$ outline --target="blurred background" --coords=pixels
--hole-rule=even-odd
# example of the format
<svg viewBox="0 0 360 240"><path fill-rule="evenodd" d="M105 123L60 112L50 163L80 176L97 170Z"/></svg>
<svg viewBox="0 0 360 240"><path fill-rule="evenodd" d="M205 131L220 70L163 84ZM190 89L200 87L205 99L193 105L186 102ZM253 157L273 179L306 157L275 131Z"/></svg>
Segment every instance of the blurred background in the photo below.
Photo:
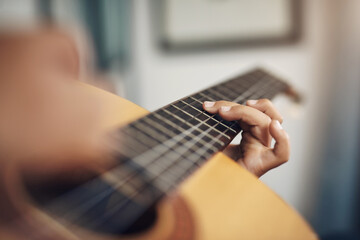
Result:
<svg viewBox="0 0 360 240"><path fill-rule="evenodd" d="M343 232L356 232L360 227L360 169L359 165L360 155L360 120L360 1L355 0L157 0L0 0L0 27L33 25L43 21L50 21L74 32L75 37L87 37L94 49L94 65L107 77L101 85L149 110L154 110L172 101L257 66L262 66L287 80L304 96L304 102L297 106L284 97L279 97L273 100L284 117L284 127L291 137L292 154L289 162L265 175L262 180L303 215L321 236L334 236Z"/></svg>

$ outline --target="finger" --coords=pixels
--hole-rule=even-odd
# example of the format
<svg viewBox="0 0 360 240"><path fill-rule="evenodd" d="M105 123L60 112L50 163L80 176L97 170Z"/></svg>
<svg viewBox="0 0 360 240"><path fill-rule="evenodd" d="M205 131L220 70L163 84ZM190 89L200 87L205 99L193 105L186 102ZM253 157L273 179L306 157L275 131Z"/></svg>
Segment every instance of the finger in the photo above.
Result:
<svg viewBox="0 0 360 240"><path fill-rule="evenodd" d="M223 106L235 106L240 104L238 104L233 102L227 101L215 101L217 102L209 101L205 101L203 104L204 111L205 110L209 112L210 113L214 113L212 114L218 113L219 109Z"/></svg>
<svg viewBox="0 0 360 240"><path fill-rule="evenodd" d="M205 101L203 105L204 109L209 112L214 114L217 113L224 119L230 121L236 121L236 120L245 122L249 125L256 126L264 126L268 127L271 121L270 117L258 110L254 108L227 101L223 101L211 102Z"/></svg>
<svg viewBox="0 0 360 240"><path fill-rule="evenodd" d="M238 104L231 102L224 101L220 101L209 104L209 102L204 102L204 109L211 113L218 113L224 119L230 121L239 121L240 126L249 125L251 129L250 130L253 135L266 146L269 146L271 138L270 137L268 128L271 121L270 117L258 110L254 108Z"/></svg>
<svg viewBox="0 0 360 240"><path fill-rule="evenodd" d="M246 105L257 109L262 112L269 116L270 118L274 120L278 120L281 124L283 122L283 118L282 116L274 106L272 102L270 100L266 99L261 99L257 100L248 100L246 103Z"/></svg>
<svg viewBox="0 0 360 240"><path fill-rule="evenodd" d="M269 133L269 125L271 121L270 117L263 113L253 108L241 105L237 105L233 106L222 106L219 111L219 115L224 119L228 121L238 121L242 127L247 126L248 131L256 138L262 142L265 146L269 146L271 139Z"/></svg>
<svg viewBox="0 0 360 240"><path fill-rule="evenodd" d="M269 156L267 161L263 163L264 168L265 172L282 164L288 161L290 156L290 144L289 137L285 130L283 130L278 120L273 120L270 125L270 132L271 136L275 139L276 143L273 149L269 149Z"/></svg>

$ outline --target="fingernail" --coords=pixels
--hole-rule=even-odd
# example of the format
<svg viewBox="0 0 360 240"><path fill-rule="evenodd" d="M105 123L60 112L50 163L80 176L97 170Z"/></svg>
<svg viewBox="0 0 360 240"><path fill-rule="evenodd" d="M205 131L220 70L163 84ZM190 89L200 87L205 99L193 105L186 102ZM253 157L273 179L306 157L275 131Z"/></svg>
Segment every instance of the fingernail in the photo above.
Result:
<svg viewBox="0 0 360 240"><path fill-rule="evenodd" d="M283 128L278 120L275 120L275 127L280 130L283 129Z"/></svg>
<svg viewBox="0 0 360 240"><path fill-rule="evenodd" d="M249 100L247 101L248 105L254 105L259 101L257 100Z"/></svg>
<svg viewBox="0 0 360 240"><path fill-rule="evenodd" d="M205 101L204 104L205 107L213 107L215 104L215 102L207 101Z"/></svg>
<svg viewBox="0 0 360 240"><path fill-rule="evenodd" d="M230 110L231 108L231 106L222 106L221 109L222 112L226 112Z"/></svg>

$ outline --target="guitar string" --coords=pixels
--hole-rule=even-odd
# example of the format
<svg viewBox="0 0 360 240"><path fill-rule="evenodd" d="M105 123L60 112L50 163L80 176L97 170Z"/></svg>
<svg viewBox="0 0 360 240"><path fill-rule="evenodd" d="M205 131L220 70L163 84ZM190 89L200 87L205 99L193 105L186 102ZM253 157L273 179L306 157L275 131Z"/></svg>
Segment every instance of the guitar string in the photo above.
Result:
<svg viewBox="0 0 360 240"><path fill-rule="evenodd" d="M134 147L130 146L129 147L134 150L134 148L135 150L136 148L135 153L137 149L138 151L138 147L132 148ZM196 96L196 94L194 94L190 97L195 96ZM239 94L236 94L236 96L239 96ZM235 94L234 96L233 100L235 98ZM223 127L229 127L227 126L223 125L225 126ZM179 100L179 101L183 101L181 100L183 99ZM176 103L178 102L174 103L174 106ZM148 118L144 118L145 120ZM219 86L222 87L222 86L223 85ZM166 133L166 132L167 131L163 132ZM228 83L230 82L225 82ZM233 90L232 88L231 90Z"/></svg>
<svg viewBox="0 0 360 240"><path fill-rule="evenodd" d="M170 185L168 187L170 188L174 186ZM117 207L120 209L123 207L121 206ZM135 192L135 194L138 194L140 192ZM134 196L129 197L132 198L136 196ZM175 165L178 161L174 163ZM186 171L189 169L184 170ZM209 143L212 144L212 143L213 142ZM171 164L170 168L172 166ZM206 152L205 149L204 151ZM126 204L125 202L124 204ZM114 210L113 212L115 212ZM153 182L153 179L152 180Z"/></svg>
<svg viewBox="0 0 360 240"><path fill-rule="evenodd" d="M178 142L176 141L174 141L174 144L169 147L169 149L166 149L165 152L160 152L160 155L156 155L155 158L159 158L162 154L166 153L171 147L173 147L173 145L178 145ZM184 132L186 129L187 128L182 128L182 126L176 126L180 128L180 131ZM137 163L142 164L144 164L142 165L146 167L149 165L147 164L136 161ZM191 126L190 130L195 129L197 129L197 126ZM163 143L161 145L169 146L169 144ZM163 121L169 121L166 119L159 119ZM199 125L203 124L200 120L199 122ZM203 111L198 114L201 114L205 111ZM210 118L207 119L213 118L211 115ZM188 123L184 122L184 125ZM143 142L143 143L147 144L144 142ZM148 159L148 157L145 158ZM184 139L179 139L182 140ZM154 162L149 162L152 163ZM194 117L193 115L192 117ZM142 134L144 134L143 132ZM188 135L187 133L186 135ZM139 139L141 139L140 137ZM171 138L170 140L172 140ZM138 142L137 144L139 144ZM146 152L145 154L147 154ZM171 122L170 123L171 125Z"/></svg>
<svg viewBox="0 0 360 240"><path fill-rule="evenodd" d="M101 198L99 199L101 202ZM101 197L101 194L100 195L99 197ZM106 192L105 193L107 196ZM214 139L215 139L215 138L214 137ZM190 148L191 148L191 147L190 146ZM190 154L190 156L191 156L191 155ZM131 180L132 180L132 179L131 178ZM119 185L119 184L118 183L118 185ZM108 193L109 193L109 192L108 191ZM111 192L110 191L110 193L111 193ZM86 206L86 205L85 204L85 206Z"/></svg>
<svg viewBox="0 0 360 240"><path fill-rule="evenodd" d="M119 203L118 204L117 206L113 206L112 208L105 217L107 219L99 219L92 223L95 224L95 227L100 225L107 221L107 220L115 214L116 214L116 212L125 206L130 200L135 198L136 196L136 195L140 194L143 189L138 189L136 193L135 191L134 194L127 199L126 199ZM177 163L182 160L180 159L173 164L177 164ZM174 187L171 185L169 185L169 188ZM164 172L166 171L165 169ZM212 144L211 142L210 144ZM153 182L153 179L152 180Z"/></svg>
<svg viewBox="0 0 360 240"><path fill-rule="evenodd" d="M168 186L171 187L173 186ZM195 101L194 100L194 102L195 102ZM199 138L200 138L200 137L199 136ZM196 142L196 141L195 140L195 142ZM175 162L175 164L176 164L176 163ZM101 194L100 193L100 195L101 195Z"/></svg>
<svg viewBox="0 0 360 240"><path fill-rule="evenodd" d="M200 112L196 115L192 117L195 117L199 116L199 115L204 113L206 111L202 111ZM210 119L212 118L212 120L214 116L212 116L210 115L207 119L202 122L205 122ZM178 126L181 127L182 127L186 124L188 123L184 122L183 121L182 125ZM208 96L203 96L206 98L211 98L210 100L216 100L212 98ZM184 128L180 129L180 131L182 131L186 129L187 128ZM246 96L242 96L245 98L246 98ZM161 120L163 119L158 119ZM158 157L160 156L155 156ZM177 141L176 143L178 143ZM149 150L151 150L150 148Z"/></svg>
<svg viewBox="0 0 360 240"><path fill-rule="evenodd" d="M207 97L209 97L208 95ZM199 138L200 138L200 137L199 136ZM195 142L196 142L196 141L195 140ZM191 147L190 146L190 148L191 148ZM132 179L131 178L131 180L132 180Z"/></svg>
<svg viewBox="0 0 360 240"><path fill-rule="evenodd" d="M185 129L180 126L176 126L180 128L180 131L184 132ZM178 142L174 141L176 142L171 146L169 148L173 147L173 145L178 145ZM160 152L160 155L166 153L166 151L169 149L165 149L165 152ZM145 144L147 143L143 141L141 141L142 138L139 138L141 142ZM159 158L159 156L157 155L155 155L155 158ZM145 160L146 158L148 163L149 160L148 159L150 158L146 157ZM139 164L143 164L143 165L145 164L137 161ZM167 146L169 146L163 143L161 144ZM139 143L140 142L135 143L138 145ZM204 112L205 111L201 112L200 113L200 114ZM146 134L142 132L140 132L143 134ZM182 140L184 139L180 139L180 141ZM164 121L163 119L160 120ZM204 123L206 121L205 119ZM202 122L200 121L199 121L200 123ZM187 122L183 123L186 124L186 123ZM131 137L133 136L128 136ZM149 162L152 163L154 162ZM212 118L211 116L210 118ZM193 127L192 125L191 127ZM146 164L145 166L147 166ZM166 119L165 120L166 122Z"/></svg>

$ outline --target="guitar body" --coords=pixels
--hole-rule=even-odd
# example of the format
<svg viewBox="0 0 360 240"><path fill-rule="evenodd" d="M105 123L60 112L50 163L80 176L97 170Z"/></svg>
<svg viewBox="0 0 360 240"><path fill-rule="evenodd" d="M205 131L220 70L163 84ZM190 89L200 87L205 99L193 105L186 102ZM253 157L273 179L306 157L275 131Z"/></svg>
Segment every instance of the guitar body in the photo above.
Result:
<svg viewBox="0 0 360 240"><path fill-rule="evenodd" d="M154 227L147 232L124 239L194 239L198 240L239 239L297 239L301 240L308 239L317 239L316 235L305 221L296 212L259 180L227 156L220 152L213 157L181 185L175 193L161 202L158 208L159 215ZM104 130L108 130L128 123L147 114L146 110L124 99L101 90L88 87L104 101L108 107L104 116ZM99 236L99 239L104 239L104 236Z"/></svg>
<svg viewBox="0 0 360 240"><path fill-rule="evenodd" d="M105 235L76 227L66 228L54 220L46 213L38 209L35 205L27 204L27 208L32 212L32 222L41 222L40 226L52 225L53 231L60 233L66 239L111 240L115 239L132 240L143 240L148 239L165 240L192 239L196 240L243 239L249 240L254 239L317 239L316 235L300 215L290 207L259 180L235 162L220 152L213 157L179 186L177 190L161 201L157 207L157 217L153 226L144 232L123 236ZM148 111L128 101L110 93L82 83L76 83L77 87L81 88L97 99L103 107L101 125L105 133L117 128L146 115ZM8 228L0 234L0 239L17 239L16 227L12 229Z"/></svg>

